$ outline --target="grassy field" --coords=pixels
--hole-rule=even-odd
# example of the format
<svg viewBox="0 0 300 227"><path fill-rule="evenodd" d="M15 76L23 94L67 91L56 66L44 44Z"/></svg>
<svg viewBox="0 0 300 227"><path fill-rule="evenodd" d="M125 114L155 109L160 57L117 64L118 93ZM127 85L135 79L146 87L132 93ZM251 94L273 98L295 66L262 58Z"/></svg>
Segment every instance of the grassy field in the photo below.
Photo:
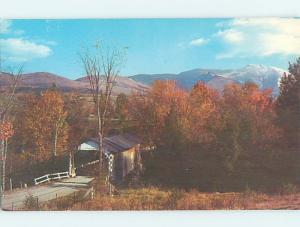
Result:
<svg viewBox="0 0 300 227"><path fill-rule="evenodd" d="M165 190L150 187L148 188L125 190L120 191L120 194L112 197L108 196L96 195L95 199L77 203L68 209L73 210L241 210L248 209L252 210L257 209L300 209L300 192L294 193L270 195L261 193L250 192L238 193L204 193L194 190L188 192L176 190Z"/></svg>

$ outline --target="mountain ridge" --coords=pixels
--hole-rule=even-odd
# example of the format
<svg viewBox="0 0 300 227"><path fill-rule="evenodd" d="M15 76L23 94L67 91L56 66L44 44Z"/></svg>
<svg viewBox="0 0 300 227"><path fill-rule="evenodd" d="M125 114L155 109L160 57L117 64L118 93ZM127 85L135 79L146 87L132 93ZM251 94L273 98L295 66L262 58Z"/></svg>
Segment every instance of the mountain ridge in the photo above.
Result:
<svg viewBox="0 0 300 227"><path fill-rule="evenodd" d="M128 94L134 91L138 91L147 90L152 85L155 80L175 80L183 89L191 89L196 82L202 81L211 87L221 92L227 84L234 83L244 83L249 81L254 82L259 85L261 89L272 88L275 95L279 94L279 80L286 71L277 67L261 65L249 64L241 68L235 69L204 69L198 68L181 72L177 74L168 73L156 74L139 74L127 77L123 76L118 76L116 86L114 89L114 94L124 93ZM55 84L58 87L67 92L70 91L77 91L86 93L90 92L89 82L86 76L72 80L56 74L47 72L36 72L32 73L22 74L20 85L18 89L19 91L42 90L49 88ZM0 73L0 87L4 87L9 85L9 74Z"/></svg>
<svg viewBox="0 0 300 227"><path fill-rule="evenodd" d="M22 74L18 87L18 92L25 92L34 90L41 91L50 88L54 85L62 90L62 91L67 92L76 91L84 93L90 93L90 87L89 82L86 77L82 77L75 80L73 80L57 75L53 73L43 72L35 72L33 73L28 73ZM148 86L135 81L129 78L125 77L117 77L116 85L113 91L114 95L122 93L128 94L134 91L138 91L148 89ZM10 82L10 78L9 74L5 73L0 73L0 87L5 87L9 86Z"/></svg>
<svg viewBox="0 0 300 227"><path fill-rule="evenodd" d="M137 81L149 85L150 85L157 79L165 80L170 78L170 76L165 77L164 75L172 75L172 79L174 79L178 84L180 86L187 89L191 89L194 84L198 81L202 81L209 86L218 90L218 91L222 91L227 84L232 83L238 83L253 82L259 85L260 88L264 89L269 88L273 88L273 94L277 95L279 92L279 83L280 79L283 75L286 70L271 66L259 65L253 64L249 64L241 68L235 69L203 69L199 68L185 71L177 74L139 74L129 77Z"/></svg>

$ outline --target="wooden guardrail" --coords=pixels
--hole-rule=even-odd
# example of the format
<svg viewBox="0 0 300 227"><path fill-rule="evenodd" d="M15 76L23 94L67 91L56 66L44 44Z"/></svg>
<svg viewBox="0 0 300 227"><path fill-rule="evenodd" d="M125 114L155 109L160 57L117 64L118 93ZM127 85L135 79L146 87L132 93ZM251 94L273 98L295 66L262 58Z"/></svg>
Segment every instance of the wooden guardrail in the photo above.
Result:
<svg viewBox="0 0 300 227"><path fill-rule="evenodd" d="M46 182L50 182L52 180L58 179L69 178L69 173L67 172L61 172L59 173L47 174L43 176L36 178L34 180L35 185L36 185Z"/></svg>

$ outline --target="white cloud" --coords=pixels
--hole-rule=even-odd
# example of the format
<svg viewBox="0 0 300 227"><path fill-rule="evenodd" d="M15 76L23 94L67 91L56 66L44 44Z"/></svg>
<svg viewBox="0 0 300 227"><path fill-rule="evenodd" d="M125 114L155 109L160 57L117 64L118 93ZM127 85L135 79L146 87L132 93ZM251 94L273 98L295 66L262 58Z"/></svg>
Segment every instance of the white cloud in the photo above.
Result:
<svg viewBox="0 0 300 227"><path fill-rule="evenodd" d="M238 31L234 29L226 29L228 30L220 31L216 34L224 39L224 40L230 43L238 43L244 40L244 34L240 31Z"/></svg>
<svg viewBox="0 0 300 227"><path fill-rule="evenodd" d="M18 30L10 28L12 27L12 21L7 19L1 19L0 17L0 34L8 34L16 36L24 35L22 34L26 33L22 30L18 29Z"/></svg>
<svg viewBox="0 0 300 227"><path fill-rule="evenodd" d="M279 33L279 34L266 33L260 35L260 39L264 44L262 51L263 56L264 55L282 54L286 55L293 54L296 54L294 55L300 54L300 36L295 36L288 34ZM300 29L300 24L299 27Z"/></svg>
<svg viewBox="0 0 300 227"><path fill-rule="evenodd" d="M0 19L0 34L4 34L9 32L10 31L11 21L6 19Z"/></svg>
<svg viewBox="0 0 300 227"><path fill-rule="evenodd" d="M50 46L56 45L56 42L52 41L40 40L34 40L26 39L21 37L25 32L22 30L17 30L12 28L12 21L5 19L0 19L0 34L4 34L10 38L0 38L0 45L2 57L7 60L13 62L24 62L32 60L32 59L48 57L52 52Z"/></svg>
<svg viewBox="0 0 300 227"><path fill-rule="evenodd" d="M268 56L276 54L285 55L300 55L300 19L292 18L250 18L248 19L235 19L226 23L218 24L217 26L223 28L214 36L221 38L224 42L228 44L228 50L217 55L217 58L228 58L236 56L242 57L249 56Z"/></svg>
<svg viewBox="0 0 300 227"><path fill-rule="evenodd" d="M299 28L300 22L299 18L250 18L246 19L236 19L231 22L232 26L236 26L259 27L272 30L276 30L279 32L285 32L289 34L300 35L300 31Z"/></svg>
<svg viewBox="0 0 300 227"><path fill-rule="evenodd" d="M208 43L209 40L202 38L197 38L199 39L195 39L189 42L189 45L194 46L200 46L205 44Z"/></svg>
<svg viewBox="0 0 300 227"><path fill-rule="evenodd" d="M2 52L6 55L8 60L13 61L19 61L23 62L38 58L44 58L49 56L52 52L52 51L48 46L40 44L38 44L34 42L20 38L9 38L7 39L0 39L0 43Z"/></svg>

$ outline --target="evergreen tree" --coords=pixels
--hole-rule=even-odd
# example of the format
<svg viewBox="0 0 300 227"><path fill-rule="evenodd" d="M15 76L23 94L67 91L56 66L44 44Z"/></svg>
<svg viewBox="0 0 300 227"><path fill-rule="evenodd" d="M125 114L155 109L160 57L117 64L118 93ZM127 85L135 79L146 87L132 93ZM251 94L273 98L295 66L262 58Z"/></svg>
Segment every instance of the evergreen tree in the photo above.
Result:
<svg viewBox="0 0 300 227"><path fill-rule="evenodd" d="M284 75L281 80L280 85L280 94L277 100L277 104L278 122L282 129L283 129L285 142L285 147L294 150L299 150L300 146L300 101L300 56L296 61L296 62L289 65L289 73Z"/></svg>
<svg viewBox="0 0 300 227"><path fill-rule="evenodd" d="M300 56L296 61L296 62L289 65L289 73L284 75L281 80L280 87L280 94L277 100L277 105L278 123L282 131L282 152L280 156L280 163L278 167L283 179L287 182L299 183L300 159Z"/></svg>

